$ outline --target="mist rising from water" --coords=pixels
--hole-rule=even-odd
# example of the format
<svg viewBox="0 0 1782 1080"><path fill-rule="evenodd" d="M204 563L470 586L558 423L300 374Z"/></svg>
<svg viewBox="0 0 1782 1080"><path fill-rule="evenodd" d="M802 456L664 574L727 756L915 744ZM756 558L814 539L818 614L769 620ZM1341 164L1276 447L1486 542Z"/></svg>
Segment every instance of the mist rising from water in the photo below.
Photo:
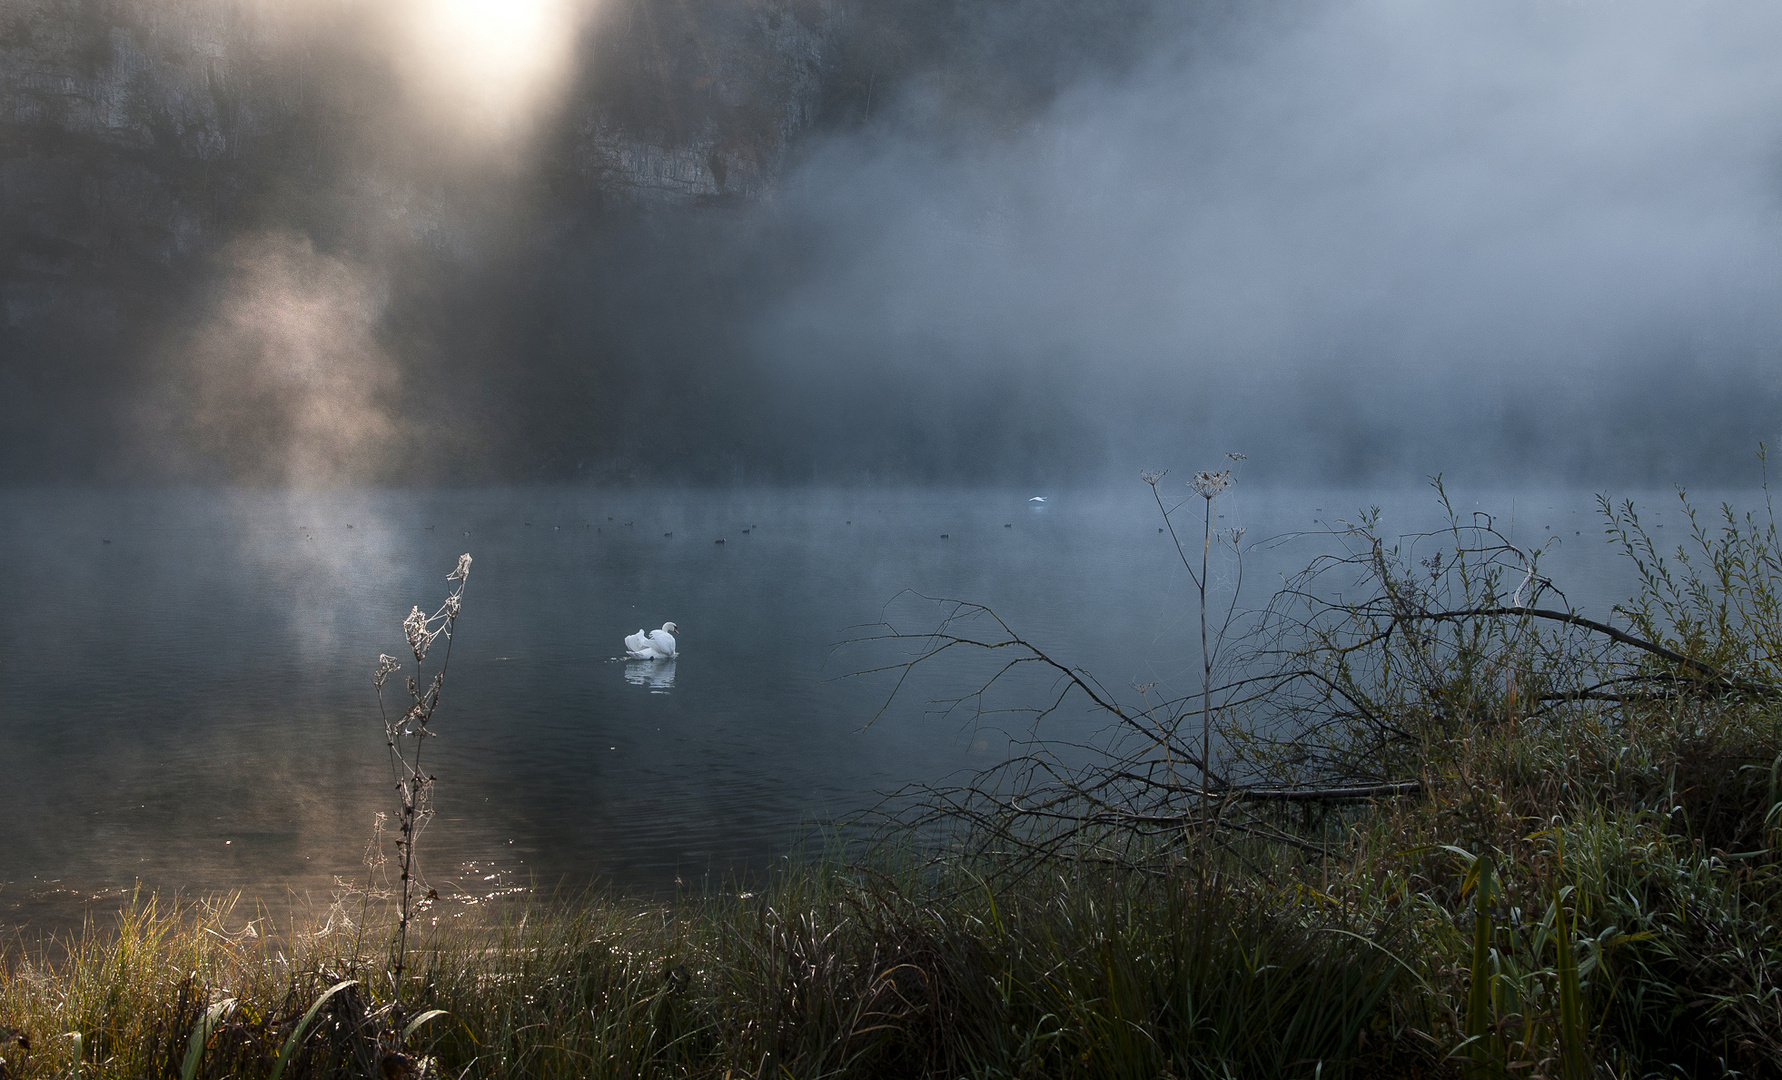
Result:
<svg viewBox="0 0 1782 1080"><path fill-rule="evenodd" d="M1782 386L1782 216L1778 120L1782 113L1782 9L1732 4L1387 3L1364 0L1242 17L1210 29L1180 23L1134 67L1072 85L1034 122L995 137L948 138L935 102L911 93L878 129L829 143L794 178L786 211L815 246L805 276L758 324L757 348L779 360L788 385L846 383L848 370L931 388L937 398L987 386L1016 399L1041 386L1106 436L1111 457L1143 462L1244 447L1265 471L1338 475L1387 471L1686 476L1773 435Z"/></svg>
<svg viewBox="0 0 1782 1080"><path fill-rule="evenodd" d="M0 83L41 130L82 133L7 205L32 243L5 280L4 401L0 469L9 478L215 479L296 486L513 481L1068 482L1246 451L1256 477L1360 478L1440 472L1480 479L1695 481L1739 479L1782 408L1782 182L1775 117L1782 116L1782 12L1759 4L1347 1L1289 9L1156 2L737 0L396 4L231 0L80 7L33 0L46 21L92 38L85 52L26 35L0 46L45 70ZM65 174L101 193L60 210ZM42 94L54 74L92 99Z"/></svg>
<svg viewBox="0 0 1782 1080"><path fill-rule="evenodd" d="M368 482L385 473L404 427L391 404L400 372L376 339L387 288L378 272L341 257L318 253L310 241L283 232L239 238L225 254L230 266L225 291L183 354L186 365L171 406L182 411L191 437L206 455L231 462L235 478L308 488Z"/></svg>

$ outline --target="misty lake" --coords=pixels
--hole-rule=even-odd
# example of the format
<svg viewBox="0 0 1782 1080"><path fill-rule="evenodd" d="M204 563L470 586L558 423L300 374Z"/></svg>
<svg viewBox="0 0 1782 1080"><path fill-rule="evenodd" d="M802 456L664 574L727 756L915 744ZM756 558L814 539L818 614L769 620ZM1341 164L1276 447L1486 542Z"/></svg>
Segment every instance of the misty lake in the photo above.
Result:
<svg viewBox="0 0 1782 1080"><path fill-rule="evenodd" d="M906 629L932 628L935 612L903 591L986 603L1030 639L1119 689L1141 681L1188 687L1197 662L1190 588L1142 483L1100 490L1032 491L842 490L618 491L569 488L331 492L13 490L0 497L0 924L65 921L94 900L113 902L137 883L190 896L235 889L276 904L325 905L337 878L358 879L375 815L396 805L370 676L379 653L403 653L401 621L412 605L437 607L458 553L475 556L430 756L438 815L420 845L427 874L443 893L484 897L525 887L580 888L595 881L646 889L713 881L786 855L821 823L854 816L885 792L992 764L1008 743L995 727L927 705L963 687L971 670L937 668L914 679L882 717L891 678L852 675L886 655L835 644L891 612ZM1378 503L1390 534L1437 525L1439 508L1427 488L1380 491L1239 486L1222 502L1226 525L1244 525L1249 540L1303 532L1246 557L1244 602L1261 605L1280 579L1331 546L1327 523ZM1630 572L1607 550L1589 490L1456 493L1457 509L1491 511L1521 544L1559 537L1542 564L1582 611L1599 616L1631 590ZM624 634L677 621L682 655L670 669L618 660ZM1651 523L1667 522L1673 494L1636 493ZM1078 709L1048 720L1057 735L1095 720Z"/></svg>

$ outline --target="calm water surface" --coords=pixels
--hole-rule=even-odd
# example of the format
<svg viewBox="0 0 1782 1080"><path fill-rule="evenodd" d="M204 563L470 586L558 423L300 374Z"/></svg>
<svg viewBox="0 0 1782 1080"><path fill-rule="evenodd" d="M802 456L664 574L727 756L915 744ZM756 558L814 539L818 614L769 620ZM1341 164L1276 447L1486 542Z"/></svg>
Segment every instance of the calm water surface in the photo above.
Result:
<svg viewBox="0 0 1782 1080"><path fill-rule="evenodd" d="M379 652L402 654L401 620L412 604L436 607L460 551L476 559L429 756L439 815L421 843L429 878L445 892L484 896L506 889L610 882L649 889L761 865L784 855L818 823L854 815L886 791L991 764L1008 742L996 726L928 705L968 687L974 668L937 669L915 681L875 723L891 685L887 675L848 677L889 654L835 644L889 614L910 630L932 627L935 613L903 590L987 603L1033 641L1093 671L1111 688L1147 681L1187 687L1196 664L1189 588L1142 483L1115 490L1045 492L896 490L699 492L531 488L445 492L359 491L310 495L234 491L0 492L0 924L64 920L141 884L189 895L237 889L272 903L325 904L338 879L358 880L376 814L395 807L370 675ZM1607 555L1589 491L1460 494L1457 507L1491 511L1525 543L1559 537L1544 565L1583 610L1601 615L1630 590L1625 568ZM1389 532L1427 527L1439 521L1430 492L1238 488L1221 506L1250 539L1318 530L1370 503L1383 505ZM1252 550L1245 567L1245 599L1260 605L1281 577L1332 545L1314 534ZM682 627L680 660L650 666L617 660L624 634L670 620ZM1094 717L1069 711L1050 721L1056 734L1084 733ZM1045 689L1015 684L1009 700Z"/></svg>

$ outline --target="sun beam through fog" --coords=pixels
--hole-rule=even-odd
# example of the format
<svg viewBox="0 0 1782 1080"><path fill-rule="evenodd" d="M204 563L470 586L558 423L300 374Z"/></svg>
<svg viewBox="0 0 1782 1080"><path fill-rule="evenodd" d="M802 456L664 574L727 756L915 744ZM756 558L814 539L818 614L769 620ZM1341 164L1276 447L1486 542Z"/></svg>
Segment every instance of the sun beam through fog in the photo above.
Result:
<svg viewBox="0 0 1782 1080"><path fill-rule="evenodd" d="M413 98L428 117L480 147L522 137L562 83L587 4L581 0L407 0L398 19L399 55Z"/></svg>

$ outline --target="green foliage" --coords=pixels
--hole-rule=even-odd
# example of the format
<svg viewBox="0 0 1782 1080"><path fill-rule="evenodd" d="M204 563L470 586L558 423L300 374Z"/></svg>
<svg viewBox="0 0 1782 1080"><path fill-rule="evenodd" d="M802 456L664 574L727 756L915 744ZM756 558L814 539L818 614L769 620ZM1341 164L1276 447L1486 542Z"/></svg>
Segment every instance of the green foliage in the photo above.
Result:
<svg viewBox="0 0 1782 1080"><path fill-rule="evenodd" d="M1643 526L1631 501L1616 506L1606 495L1598 498L1611 540L1636 566L1641 586L1639 597L1617 609L1630 619L1637 633L1674 651L1702 661L1735 678L1754 683L1782 686L1782 539L1767 486L1767 451L1760 445L1759 460L1766 465L1763 512L1739 512L1724 502L1711 525L1679 488L1680 509L1689 537L1667 556Z"/></svg>
<svg viewBox="0 0 1782 1080"><path fill-rule="evenodd" d="M289 1065L294 1053L300 1046L304 1036L319 1013L333 996L348 987L356 985L357 980L347 979L339 982L327 989L310 1005L280 1049L269 1076L269 1080L280 1080Z"/></svg>
<svg viewBox="0 0 1782 1080"><path fill-rule="evenodd" d="M1359 784L1419 777L1426 765L1448 753L1466 730L1540 716L1560 703L1588 697L1599 680L1602 656L1584 628L1551 618L1541 602L1558 591L1539 571L1541 552L1513 545L1485 514L1463 517L1454 510L1438 476L1433 483L1448 524L1437 531L1392 538L1382 535L1377 508L1330 535L1338 551L1320 556L1281 590L1262 614L1247 663L1268 686L1244 713L1224 720L1234 768L1272 783Z"/></svg>

